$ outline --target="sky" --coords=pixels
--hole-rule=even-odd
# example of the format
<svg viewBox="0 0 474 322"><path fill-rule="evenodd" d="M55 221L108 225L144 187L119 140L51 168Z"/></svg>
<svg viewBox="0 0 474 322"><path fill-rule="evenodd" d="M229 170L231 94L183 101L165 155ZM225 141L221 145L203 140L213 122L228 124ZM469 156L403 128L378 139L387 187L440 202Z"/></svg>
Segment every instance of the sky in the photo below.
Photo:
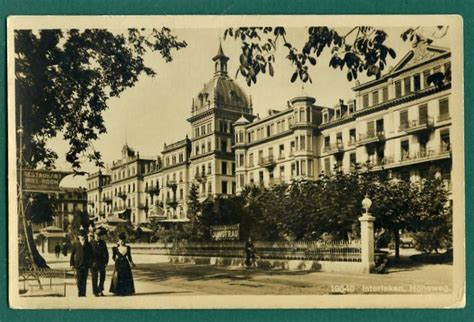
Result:
<svg viewBox="0 0 474 322"><path fill-rule="evenodd" d="M172 52L173 59L172 63L167 63L157 54L147 54L144 62L158 74L154 77L141 76L135 86L126 90L117 98L110 99L108 103L109 109L103 114L107 131L93 144L94 148L102 153L104 163L109 164L120 158L122 146L126 143L145 157L157 157L163 149L163 144L183 139L186 134L190 134L190 126L186 119L190 116L192 99L197 96L203 85L213 77L214 65L211 59L217 52L220 39L223 35L224 29L194 29L175 29L171 31L181 40L185 40L189 46L181 50ZM351 89L355 85L355 81L349 82L346 77L346 72L329 68L330 51L326 50L319 58L316 66L310 66L310 74L313 82L304 84L298 80L294 83L289 82L294 69L286 58L286 48L280 47L275 55L276 60L274 77L260 74L257 83L248 88L243 77L239 75L236 80L248 95L252 96L254 113L264 117L269 109L284 109L288 100L303 93L316 98L316 104L332 107L341 99L347 100L355 97ZM410 44L402 41L400 35L408 26L397 28L381 28L389 34L385 44L393 48L398 56L394 59L388 58L387 64L393 66L411 49ZM240 53L240 43L232 39L221 40L224 52L230 59L228 63L229 74L234 80ZM57 169L70 170L70 166L65 161L64 155L67 150L67 143L59 136L48 143L58 154ZM287 40L300 49L307 38L307 28L287 29ZM65 178L63 186L86 186L85 177ZM98 170L93 164L87 163L84 159L83 170L92 173ZM449 31L447 36L433 44L442 46L449 46ZM335 28L342 35L352 28ZM366 77L359 77L359 81L363 82L370 79ZM113 30L118 33L123 31Z"/></svg>

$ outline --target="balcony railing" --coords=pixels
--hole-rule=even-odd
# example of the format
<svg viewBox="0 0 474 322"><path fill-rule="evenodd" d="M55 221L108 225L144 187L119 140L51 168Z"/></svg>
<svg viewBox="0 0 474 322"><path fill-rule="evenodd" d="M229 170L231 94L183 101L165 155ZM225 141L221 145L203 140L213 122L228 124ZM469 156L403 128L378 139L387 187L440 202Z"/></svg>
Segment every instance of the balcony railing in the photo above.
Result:
<svg viewBox="0 0 474 322"><path fill-rule="evenodd" d="M108 204L111 204L112 202L112 198L110 197L104 197L103 199L103 203L104 202Z"/></svg>
<svg viewBox="0 0 474 322"><path fill-rule="evenodd" d="M172 187L177 185L176 181L174 180L171 180L167 181L167 187L171 188Z"/></svg>
<svg viewBox="0 0 474 322"><path fill-rule="evenodd" d="M278 160L281 160L285 159L285 155L283 154L279 154L278 156Z"/></svg>
<svg viewBox="0 0 474 322"><path fill-rule="evenodd" d="M159 194L161 189L160 188L158 185L151 185L145 188L145 192L151 195L157 195Z"/></svg>
<svg viewBox="0 0 474 322"><path fill-rule="evenodd" d="M259 166L266 167L271 167L275 166L275 160L273 155L268 155L270 156L260 158L259 161Z"/></svg>
<svg viewBox="0 0 474 322"><path fill-rule="evenodd" d="M356 141L357 142L355 138L356 137L351 137L348 143L347 142L347 146L352 146L356 145Z"/></svg>
<svg viewBox="0 0 474 322"><path fill-rule="evenodd" d="M138 209L144 209L149 208L147 204L139 203L137 206Z"/></svg>
<svg viewBox="0 0 474 322"><path fill-rule="evenodd" d="M116 196L123 200L127 199L127 194L123 192L120 193Z"/></svg>
<svg viewBox="0 0 474 322"><path fill-rule="evenodd" d="M196 173L195 175L195 179L199 182L203 182L206 181L207 177L206 174Z"/></svg>
<svg viewBox="0 0 474 322"><path fill-rule="evenodd" d="M339 153L344 151L344 146L342 142L339 142L337 143L324 146L323 151L323 152L328 153Z"/></svg>
<svg viewBox="0 0 474 322"><path fill-rule="evenodd" d="M129 207L124 205L120 205L122 206L114 206L112 210L114 212L123 211L129 209Z"/></svg>
<svg viewBox="0 0 474 322"><path fill-rule="evenodd" d="M283 176L275 178L273 178L273 179L270 183L270 185L279 185L287 183L287 179Z"/></svg>
<svg viewBox="0 0 474 322"><path fill-rule="evenodd" d="M430 130L434 126L434 122L432 117L428 117L419 119L415 120L412 120L406 123L402 123L399 128L399 131L402 131L408 133L412 133L426 130Z"/></svg>
<svg viewBox="0 0 474 322"><path fill-rule="evenodd" d="M358 145L362 145L376 143L385 142L385 132L383 131L376 131L372 132L369 132L361 134L359 134L359 138L357 142Z"/></svg>
<svg viewBox="0 0 474 322"><path fill-rule="evenodd" d="M389 156L385 156L381 162L374 166L394 166L408 164L415 162L415 163L426 160L428 161L434 159L449 158L451 155L450 145L445 145L435 148L433 148L410 153L411 152L403 152L399 157Z"/></svg>
<svg viewBox="0 0 474 322"><path fill-rule="evenodd" d="M448 114L441 114L443 115L439 115L437 119L438 122L447 121L445 120L450 120L451 118L452 117Z"/></svg>

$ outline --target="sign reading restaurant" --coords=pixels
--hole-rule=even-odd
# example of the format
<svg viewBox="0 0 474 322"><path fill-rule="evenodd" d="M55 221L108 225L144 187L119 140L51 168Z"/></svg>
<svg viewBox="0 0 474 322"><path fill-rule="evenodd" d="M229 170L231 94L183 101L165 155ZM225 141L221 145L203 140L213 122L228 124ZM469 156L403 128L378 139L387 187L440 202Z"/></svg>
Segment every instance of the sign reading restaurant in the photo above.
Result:
<svg viewBox="0 0 474 322"><path fill-rule="evenodd" d="M25 192L59 192L60 188L59 186L62 179L67 176L71 174L71 172L56 171L42 170L26 170L26 169L22 171L22 190Z"/></svg>

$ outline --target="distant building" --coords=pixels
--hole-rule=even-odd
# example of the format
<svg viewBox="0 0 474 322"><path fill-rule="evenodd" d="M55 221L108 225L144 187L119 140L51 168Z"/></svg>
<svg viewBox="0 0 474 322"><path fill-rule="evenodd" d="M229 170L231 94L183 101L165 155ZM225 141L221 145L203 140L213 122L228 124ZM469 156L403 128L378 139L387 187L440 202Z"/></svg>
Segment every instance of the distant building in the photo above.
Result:
<svg viewBox="0 0 474 322"><path fill-rule="evenodd" d="M72 221L74 214L78 212L87 212L87 204L88 200L87 189L82 187L73 188L65 187L61 187L60 192L55 195L55 215L52 222L40 224L33 224L33 232L39 232L43 228L49 226L58 228L65 232Z"/></svg>
<svg viewBox="0 0 474 322"><path fill-rule="evenodd" d="M392 70L378 79L357 85L353 88L356 98L345 103L341 100L332 108L319 106L313 97L302 96L289 100L287 109L280 111L270 110L268 116L251 122L243 117L234 123L235 139L237 187L238 192L247 184L258 184L269 186L298 178L315 179L322 173L329 175L335 170L351 171L356 163L368 163L376 170L383 168L392 170L394 176L415 180L426 175L429 168L433 165L449 189L452 168L450 134L451 123L449 99L451 92L451 82L448 78L441 87L427 82L427 77L440 72L450 74L450 50L427 45L410 51Z"/></svg>
<svg viewBox="0 0 474 322"><path fill-rule="evenodd" d="M98 220L114 217L129 220L137 226L154 218L166 222L186 221L187 203L191 184L197 185L200 199L238 193L244 186L256 184L267 186L284 183L301 178L317 180L321 174L331 175L334 170L351 171L356 163L369 163L375 170L383 168L392 170L394 176L415 180L426 175L429 167L434 166L450 190L451 180L450 105L451 81L447 78L442 86L428 84L427 77L441 72L449 75L451 54L448 49L431 46L421 46L405 55L396 66L380 78L354 86L355 98L346 102L340 99L334 107L319 106L314 97L302 96L290 99L285 110L269 110L266 117L253 116L252 101L227 73L227 57L220 46L217 54L213 59L215 66L214 75L192 101L190 123L193 136L164 146L161 156L156 158L140 158L139 154L125 145L122 151L122 159L114 162L109 173L105 174L101 172L91 175L88 180L88 193L89 213Z"/></svg>

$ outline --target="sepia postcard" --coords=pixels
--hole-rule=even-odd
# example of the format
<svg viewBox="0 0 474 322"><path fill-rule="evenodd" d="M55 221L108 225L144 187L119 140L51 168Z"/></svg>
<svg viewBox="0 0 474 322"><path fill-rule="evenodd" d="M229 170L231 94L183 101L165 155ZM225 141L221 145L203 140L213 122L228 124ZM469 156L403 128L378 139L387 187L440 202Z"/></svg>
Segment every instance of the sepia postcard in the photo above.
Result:
<svg viewBox="0 0 474 322"><path fill-rule="evenodd" d="M220 16L10 16L7 21L9 245L9 305L16 309L361 308L459 308L465 305L463 20L460 16L446 15L304 15Z"/></svg>

